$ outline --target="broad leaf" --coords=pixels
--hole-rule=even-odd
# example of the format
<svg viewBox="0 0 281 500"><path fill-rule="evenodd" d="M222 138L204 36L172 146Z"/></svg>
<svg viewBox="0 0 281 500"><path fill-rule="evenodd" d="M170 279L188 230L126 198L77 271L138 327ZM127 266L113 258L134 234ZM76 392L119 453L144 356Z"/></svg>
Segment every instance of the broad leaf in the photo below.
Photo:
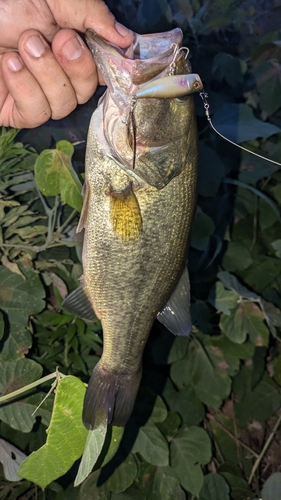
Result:
<svg viewBox="0 0 281 500"><path fill-rule="evenodd" d="M216 112L213 118L213 123L220 133L224 135L229 139L237 143L240 143L253 140L259 137L266 138L271 136L271 135L280 133L281 129L272 124L261 121L254 116L252 108L245 104L241 104L229 103L231 104L226 104Z"/></svg>
<svg viewBox="0 0 281 500"><path fill-rule="evenodd" d="M85 386L80 380L72 376L68 376L59 381L56 391L54 406L51 422L48 430L47 441L45 445L37 451L31 454L21 465L18 473L21 477L29 480L37 484L43 489L53 481L67 472L75 461L82 455L87 436L87 431L83 425L81 417L82 405L85 392ZM38 467L38 463L43 464L43 467Z"/></svg>
<svg viewBox="0 0 281 500"><path fill-rule="evenodd" d="M203 429L194 426L194 427L185 428L180 431L171 442L171 466L175 471L179 480L183 487L193 494L198 496L203 484L203 474L200 466L209 462L211 458L211 443L207 433Z"/></svg>
<svg viewBox="0 0 281 500"><path fill-rule="evenodd" d="M138 452L142 455L145 460L151 464L156 465L162 466L168 465L168 447L167 442L165 438L159 430L153 423L149 421L146 425L140 427L138 432L137 437L132 449L133 452Z"/></svg>
<svg viewBox="0 0 281 500"><path fill-rule="evenodd" d="M106 424L102 423L95 429L88 432L88 434L83 453L76 478L75 479L74 486L77 486L85 480L92 470L94 466L97 461L103 447L106 435L107 428Z"/></svg>
<svg viewBox="0 0 281 500"><path fill-rule="evenodd" d="M247 335L249 335L252 342L258 346L267 346L269 338L269 331L264 322L264 316L261 310L256 304L242 301L236 309L236 310L229 315L222 314L220 324L221 328L229 339L233 341L233 342L242 343L246 340Z"/></svg>
<svg viewBox="0 0 281 500"><path fill-rule="evenodd" d="M16 399L0 405L0 418L13 428L25 432L30 432L35 422L37 416L41 416L45 425L48 425L51 415L48 403L42 405L36 415L32 415L45 396L44 392L26 397L25 395L19 396ZM40 378L42 371L42 367L34 361L25 358L8 361L3 361L0 367L0 395L3 396L21 388L30 383Z"/></svg>
<svg viewBox="0 0 281 500"><path fill-rule="evenodd" d="M231 384L231 380L226 370L228 365L223 355L222 351L218 351L211 346L204 346L199 342L191 342L189 354L186 358L172 365L171 370L171 376L173 381L181 388L184 384L191 384L199 400L207 404L215 407L219 407L224 399L229 395Z"/></svg>
<svg viewBox="0 0 281 500"><path fill-rule="evenodd" d="M227 483L223 477L219 474L209 474L204 477L204 483L199 495L199 500L230 500L229 491L229 487Z"/></svg>
<svg viewBox="0 0 281 500"><path fill-rule="evenodd" d="M246 391L241 401L235 404L235 414L239 423L242 427L256 420L262 423L266 421L269 418L277 411L281 404L281 398L276 384L270 379L269 375L265 373L259 384L250 392Z"/></svg>
<svg viewBox="0 0 281 500"><path fill-rule="evenodd" d="M43 287L37 274L30 270L24 270L26 279L12 272L6 268L1 266L0 271L0 306L3 311L7 313L10 327L10 335L4 343L0 356L4 360L11 359L19 357L23 357L28 350L31 344L31 339L30 334L26 329L29 316L38 313L44 308L45 304L44 300L45 296L45 292Z"/></svg>
<svg viewBox="0 0 281 500"><path fill-rule="evenodd" d="M223 283L217 282L210 292L209 297L210 302L218 311L222 312L227 315L230 315L232 309L233 309L237 306L237 302L240 296L234 291L228 291L224 288Z"/></svg>
<svg viewBox="0 0 281 500"><path fill-rule="evenodd" d="M281 486L281 473L279 472L275 472L267 479L263 486L261 494L262 494L262 499L265 500L280 500Z"/></svg>
<svg viewBox="0 0 281 500"><path fill-rule="evenodd" d="M207 249L209 242L209 237L213 234L214 230L214 224L211 218L207 215L199 211L196 215L194 223L192 228L191 239L191 246L199 250L203 251Z"/></svg>
<svg viewBox="0 0 281 500"><path fill-rule="evenodd" d="M152 488L148 496L148 500L157 500L161 497L161 500L185 500L185 494L181 487L180 488L179 480L173 468L169 466L164 467L157 467L155 473L153 484Z"/></svg>
<svg viewBox="0 0 281 500"><path fill-rule="evenodd" d="M35 178L37 186L45 196L55 196L60 194L62 199L72 207L81 212L82 204L82 196L81 194L82 186L78 177L71 164L71 157L74 151L74 149L72 145L66 141L61 141L56 144L56 149L43 151L38 158L35 165Z"/></svg>

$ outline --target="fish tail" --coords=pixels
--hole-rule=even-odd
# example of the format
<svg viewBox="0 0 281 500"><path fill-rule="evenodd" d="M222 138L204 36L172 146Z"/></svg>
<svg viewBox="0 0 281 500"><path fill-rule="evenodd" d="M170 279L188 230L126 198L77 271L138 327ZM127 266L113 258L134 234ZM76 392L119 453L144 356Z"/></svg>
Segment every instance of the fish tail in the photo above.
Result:
<svg viewBox="0 0 281 500"><path fill-rule="evenodd" d="M129 419L132 412L139 386L142 373L140 371L134 374L128 374L116 373L111 371L99 363L98 363L93 370L84 399L83 414L83 422L86 428L91 430L100 425L101 422L123 427Z"/></svg>

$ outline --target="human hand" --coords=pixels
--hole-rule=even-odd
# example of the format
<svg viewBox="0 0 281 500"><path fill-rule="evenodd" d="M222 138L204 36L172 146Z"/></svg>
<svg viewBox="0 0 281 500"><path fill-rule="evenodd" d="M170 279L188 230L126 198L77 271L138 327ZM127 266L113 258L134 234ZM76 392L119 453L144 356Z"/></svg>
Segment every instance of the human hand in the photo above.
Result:
<svg viewBox="0 0 281 500"><path fill-rule="evenodd" d="M92 56L86 45L76 31L83 32L89 27L106 40L124 48L133 42L133 33L117 22L102 0L23 0L19 2L12 0L0 0L0 126L10 126L18 128L30 128L38 126L50 118L60 119L69 114L78 104L85 103L95 92L98 82L97 70Z"/></svg>

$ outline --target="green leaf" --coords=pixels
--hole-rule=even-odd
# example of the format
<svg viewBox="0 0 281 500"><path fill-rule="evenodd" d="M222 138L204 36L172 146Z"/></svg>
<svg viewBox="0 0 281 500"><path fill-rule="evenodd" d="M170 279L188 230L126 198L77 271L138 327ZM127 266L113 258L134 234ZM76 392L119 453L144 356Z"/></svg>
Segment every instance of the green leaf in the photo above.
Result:
<svg viewBox="0 0 281 500"><path fill-rule="evenodd" d="M187 351L189 339L185 337L177 336L171 337L171 333L164 328L165 327L160 326L161 330L161 334L153 341L152 346L152 350L153 362L156 364L163 365L173 363L175 360L183 358Z"/></svg>
<svg viewBox="0 0 281 500"><path fill-rule="evenodd" d="M271 245L274 249L277 257L280 258L281 256L281 239L280 239L273 241L271 244Z"/></svg>
<svg viewBox="0 0 281 500"><path fill-rule="evenodd" d="M256 420L262 423L272 416L278 409L281 403L281 398L277 387L266 372L265 372L262 379L251 392L246 391L241 401L235 404L235 415L240 425L244 427L248 424Z"/></svg>
<svg viewBox="0 0 281 500"><path fill-rule="evenodd" d="M209 462L211 458L211 443L207 433L203 429L193 426L181 430L171 442L171 466L175 471L182 486L197 497L203 485L203 474L200 466Z"/></svg>
<svg viewBox="0 0 281 500"><path fill-rule="evenodd" d="M281 486L281 473L279 472L275 472L268 478L264 484L264 485L261 492L263 500L280 500Z"/></svg>
<svg viewBox="0 0 281 500"><path fill-rule="evenodd" d="M110 437L110 442L108 448L106 449L106 453L104 459L103 457L102 464L103 466L107 464L114 456L118 449L122 439L124 432L124 428L115 426L111 426L110 428L111 432Z"/></svg>
<svg viewBox="0 0 281 500"><path fill-rule="evenodd" d="M97 485L100 473L100 469L87 476L89 477L83 482L80 488L79 496L79 500L109 500L110 497L110 493L107 489L105 483L101 486Z"/></svg>
<svg viewBox="0 0 281 500"><path fill-rule="evenodd" d="M199 500L230 500L229 491L229 487L227 483L223 477L219 474L209 474L204 477L204 483L199 495Z"/></svg>
<svg viewBox="0 0 281 500"><path fill-rule="evenodd" d="M239 459L237 451L237 444L235 438L231 438L227 431L231 432L232 435L235 436L235 432L233 418L225 416L224 414L219 414L214 417L208 416L209 424L213 439L216 446L220 450L221 458L223 461L238 465L238 461Z"/></svg>
<svg viewBox="0 0 281 500"><path fill-rule="evenodd" d="M157 499L166 500L185 500L185 495L184 491L180 488L179 481L175 472L172 467L167 466L165 467L157 467L154 478L152 489L149 493L147 500L159 500Z"/></svg>
<svg viewBox="0 0 281 500"><path fill-rule="evenodd" d="M66 141L61 141L57 143L57 148L53 150L46 150L41 153L38 158L35 165L35 180L38 187L45 196L55 196L59 194L61 195L62 200L78 211L81 211L82 205L82 196L81 194L82 186L78 177L72 166L71 159L74 150L72 145Z"/></svg>
<svg viewBox="0 0 281 500"><path fill-rule="evenodd" d="M233 275L225 271L221 271L223 272L219 272L217 276L221 280L225 287L230 289L236 291L240 297L242 297L246 298L250 300L254 300L259 299L259 295L249 290L245 287L240 284L237 278Z"/></svg>
<svg viewBox="0 0 281 500"><path fill-rule="evenodd" d="M3 266L1 266L0 273L0 280L1 284L0 291L0 303L1 309L7 313L10 327L10 334L3 346L0 357L4 360L6 360L24 356L31 344L31 340L30 333L26 331L26 327L29 316L40 312L45 306L44 297L45 299L45 292L43 287L37 274L30 270L24 270L25 279L19 275L12 272Z"/></svg>
<svg viewBox="0 0 281 500"><path fill-rule="evenodd" d="M281 220L280 212L276 204L266 195L261 191L249 185L234 179L226 178L225 177L224 182L228 184L232 184L241 187L239 188L244 188L248 190L254 194L269 205L277 217L277 218L280 222ZM281 128L280 131L281 133Z"/></svg>
<svg viewBox="0 0 281 500"><path fill-rule="evenodd" d="M204 406L198 398L192 386L184 386L184 380L180 377L180 384L183 388L180 390L176 390L169 378L165 385L163 392L163 396L170 408L173 412L177 412L181 417L183 423L187 425L195 425L200 423L204 418L205 413ZM160 429L165 435L169 436L169 432L172 432L171 428L168 432L162 431L161 425L157 425ZM173 432L171 436L172 437L175 432Z"/></svg>
<svg viewBox="0 0 281 500"><path fill-rule="evenodd" d="M258 205L259 209L259 225L262 231L263 230L272 227L279 219L277 211L272 210L272 206L269 205L268 202L262 199L259 199Z"/></svg>
<svg viewBox="0 0 281 500"><path fill-rule="evenodd" d="M148 463L155 465L163 466L168 465L168 447L166 439L156 426L152 422L148 421L146 425L140 427L135 441L132 450L133 453L139 452Z"/></svg>
<svg viewBox="0 0 281 500"><path fill-rule="evenodd" d="M61 152L65 154L67 156L72 157L74 153L74 147L69 141L65 140L61 140L56 143L56 149Z"/></svg>
<svg viewBox="0 0 281 500"><path fill-rule="evenodd" d="M117 494L113 493L111 494L110 499L111 500L145 500L143 495L142 495L140 491L133 487L129 487L125 492ZM93 496L91 499L92 500Z"/></svg>
<svg viewBox="0 0 281 500"><path fill-rule="evenodd" d="M246 154L242 160L242 161L238 177L238 180L244 183L249 184L254 184L260 180L268 177L278 170L278 166L267 162L261 159L250 154Z"/></svg>
<svg viewBox="0 0 281 500"><path fill-rule="evenodd" d="M228 243L227 252L224 254L222 263L223 267L227 269L232 272L237 270L240 271L248 268L252 263L252 259L251 255L249 251L243 243L233 241Z"/></svg>
<svg viewBox="0 0 281 500"><path fill-rule="evenodd" d="M2 313L0 311L0 340L1 340L4 334L4 321Z"/></svg>
<svg viewBox="0 0 281 500"><path fill-rule="evenodd" d="M116 493L120 493L124 491L131 486L137 475L138 471L136 461L134 456L130 452L127 456L121 452L115 457L106 466L101 469L97 484L104 484L107 490Z"/></svg>
<svg viewBox="0 0 281 500"><path fill-rule="evenodd" d="M83 482L88 476L92 470L94 466L97 461L103 447L106 435L107 425L102 422L96 429L89 431L86 442L82 457L76 477L74 482L74 486L77 486Z"/></svg>
<svg viewBox="0 0 281 500"><path fill-rule="evenodd" d="M246 339L247 335L249 335L252 342L257 346L267 346L269 338L269 331L264 322L264 315L258 306L254 303L242 301L232 314L228 316L222 313L220 324L222 330L231 341L238 343L243 343Z"/></svg>
<svg viewBox="0 0 281 500"><path fill-rule="evenodd" d="M281 132L279 128L274 125L259 120L254 116L252 108L245 104L228 103L222 106L213 116L213 123L220 133L224 135L229 139L237 143L241 143L246 141L250 141L260 137L265 138Z"/></svg>
<svg viewBox="0 0 281 500"><path fill-rule="evenodd" d="M259 101L261 109L269 116L275 113L281 106L281 90L280 73L279 62L276 60L270 60L266 61L262 61L253 71L256 81L257 88L257 92L259 97ZM267 91L270 87L270 92Z"/></svg>
<svg viewBox="0 0 281 500"><path fill-rule="evenodd" d="M155 423L164 421L167 415L167 409L165 404L161 397L157 395L146 389L140 388L137 401L134 410L134 416L135 420L142 423L148 419L149 417L149 421Z"/></svg>
<svg viewBox="0 0 281 500"><path fill-rule="evenodd" d="M243 75L247 69L247 64L243 60L228 53L224 52L219 52L214 58L212 71L216 80L222 81L221 80L225 79L229 86L235 86L243 81Z"/></svg>
<svg viewBox="0 0 281 500"><path fill-rule="evenodd" d="M229 394L231 386L231 380L226 370L228 366L222 352L215 349L212 345L208 346L201 344L197 338L196 342L190 342L190 348L188 356L182 360L172 365L171 370L171 379L180 387L184 384L191 384L199 400L208 405L218 408L222 402Z"/></svg>
<svg viewBox="0 0 281 500"><path fill-rule="evenodd" d="M271 332L273 336L277 337L277 332L275 327L281 327L281 310L276 307L271 303L263 300L261 298L260 303L266 321Z"/></svg>
<svg viewBox="0 0 281 500"><path fill-rule="evenodd" d="M202 251L204 251L208 248L209 240L210 236L214 233L214 224L211 218L207 215L199 211L196 215L194 223L192 227L191 239L190 243L192 247Z"/></svg>
<svg viewBox="0 0 281 500"><path fill-rule="evenodd" d="M221 475L225 478L231 489L231 496L236 500L241 500L250 499L254 497L254 495L247 482L247 481L239 476L226 472L221 472Z"/></svg>
<svg viewBox="0 0 281 500"><path fill-rule="evenodd" d="M80 380L72 376L67 376L58 382L56 392L53 412L47 438L46 444L38 450L30 455L21 465L18 473L21 477L31 481L38 485L43 489L54 480L66 473L77 459L82 455L88 432L82 424L81 412L85 391L85 386ZM44 464L44 467L38 467L39 463Z"/></svg>
<svg viewBox="0 0 281 500"><path fill-rule="evenodd" d="M0 394L3 396L21 388L35 380L39 379L42 373L42 368L39 364L32 360L24 358L7 361L2 361L0 368ZM36 416L32 416L33 411L35 410L40 401L40 396L33 395L28 398L18 400L7 403L3 403L0 408L0 419L9 424L12 428L17 429L23 432L30 432L35 422ZM45 416L48 420L48 415ZM41 410L44 412L43 407ZM34 404L34 400L37 402Z"/></svg>
<svg viewBox="0 0 281 500"><path fill-rule="evenodd" d="M179 415L175 412L173 411L169 411L167 417L164 421L157 424L157 426L161 432L169 441L175 435L179 428L181 423L181 419Z"/></svg>
<svg viewBox="0 0 281 500"><path fill-rule="evenodd" d="M233 309L237 306L237 302L240 296L234 291L227 291L221 282L217 282L210 292L208 301L219 311L227 315L230 315L232 309Z"/></svg>

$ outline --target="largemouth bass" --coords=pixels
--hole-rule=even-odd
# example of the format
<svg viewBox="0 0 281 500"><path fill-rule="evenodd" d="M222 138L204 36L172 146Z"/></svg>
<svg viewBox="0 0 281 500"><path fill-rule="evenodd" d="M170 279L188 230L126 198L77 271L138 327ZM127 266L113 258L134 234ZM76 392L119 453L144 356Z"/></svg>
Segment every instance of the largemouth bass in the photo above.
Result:
<svg viewBox="0 0 281 500"><path fill-rule="evenodd" d="M174 334L188 335L191 329L189 310L189 280L186 266L189 237L196 203L197 163L198 152L196 119L192 94L202 89L201 79L192 73L185 51L181 49L182 33L179 28L169 32L150 35L136 35L133 45L125 51L109 45L91 31L85 33L98 68L108 87L91 119L87 140L84 200L78 231L85 230L83 248L83 274L80 287L65 299L62 307L87 320L99 319L102 323L104 343L102 357L93 370L85 396L83 411L83 422L88 429L92 429L104 421L123 427L131 415L142 375L142 356L153 322L157 316Z"/></svg>

